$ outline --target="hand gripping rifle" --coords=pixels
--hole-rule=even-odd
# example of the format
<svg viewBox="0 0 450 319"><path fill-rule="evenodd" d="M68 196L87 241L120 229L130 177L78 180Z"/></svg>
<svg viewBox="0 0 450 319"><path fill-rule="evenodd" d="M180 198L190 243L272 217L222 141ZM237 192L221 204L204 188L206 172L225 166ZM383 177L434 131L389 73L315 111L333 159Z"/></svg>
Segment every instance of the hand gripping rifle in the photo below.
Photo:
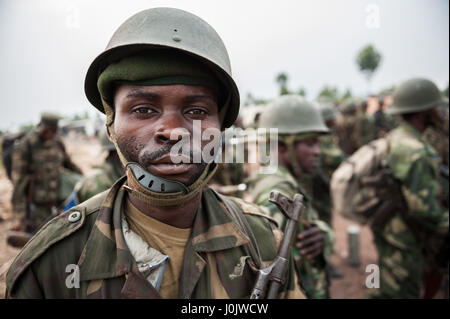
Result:
<svg viewBox="0 0 450 319"><path fill-rule="evenodd" d="M295 194L293 200L276 191L271 191L269 201L275 204L286 217L287 221L284 232L284 236L278 251L278 255L270 266L259 270L256 282L251 294L250 299L262 299L265 297L268 299L273 299L277 298L279 289L284 282L289 265L289 257L291 249L291 245L296 231L296 226L304 209L303 200L303 196L299 194Z"/></svg>

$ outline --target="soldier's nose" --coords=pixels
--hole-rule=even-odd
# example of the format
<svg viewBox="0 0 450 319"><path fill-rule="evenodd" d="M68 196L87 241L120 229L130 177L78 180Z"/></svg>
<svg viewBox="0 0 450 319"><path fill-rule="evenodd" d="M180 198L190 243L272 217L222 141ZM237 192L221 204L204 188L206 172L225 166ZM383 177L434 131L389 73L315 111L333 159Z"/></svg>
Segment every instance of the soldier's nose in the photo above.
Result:
<svg viewBox="0 0 450 319"><path fill-rule="evenodd" d="M181 140L185 136L190 135L189 131L183 127L181 121L176 118L177 117L173 117L169 119L158 124L158 127L156 131L155 137L158 142L165 143L172 143L174 144Z"/></svg>

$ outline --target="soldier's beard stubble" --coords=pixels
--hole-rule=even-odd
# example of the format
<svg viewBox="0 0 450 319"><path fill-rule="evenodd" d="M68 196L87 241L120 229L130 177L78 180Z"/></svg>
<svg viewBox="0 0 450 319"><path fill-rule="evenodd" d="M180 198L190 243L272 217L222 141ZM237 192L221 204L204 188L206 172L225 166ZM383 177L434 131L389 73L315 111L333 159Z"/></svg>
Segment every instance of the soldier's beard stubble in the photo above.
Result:
<svg viewBox="0 0 450 319"><path fill-rule="evenodd" d="M129 162L135 162L142 166L146 171L150 167L155 160L165 155L170 154L173 144L166 144L157 150L153 151L147 150L143 151L146 145L144 143L137 141L136 137L132 136L128 137L117 136L117 144L126 160ZM200 177L207 165L206 163L192 163L192 160L190 165L194 166L193 172L189 178L187 182L183 183L187 186L191 185L193 183ZM193 158L193 155L191 151L190 157Z"/></svg>

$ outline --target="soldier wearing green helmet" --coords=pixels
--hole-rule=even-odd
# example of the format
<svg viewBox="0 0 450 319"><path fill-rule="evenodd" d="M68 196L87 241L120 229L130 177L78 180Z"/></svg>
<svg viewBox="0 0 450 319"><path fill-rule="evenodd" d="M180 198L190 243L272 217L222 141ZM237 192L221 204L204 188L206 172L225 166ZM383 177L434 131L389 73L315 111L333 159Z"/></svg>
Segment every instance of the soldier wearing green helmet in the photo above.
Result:
<svg viewBox="0 0 450 319"><path fill-rule="evenodd" d="M362 108L361 106L365 103L355 99L351 98L342 102L339 108L340 108L341 113L337 120L336 130L339 138L339 146L347 156L352 154L363 145L374 139L376 133L372 116L368 116Z"/></svg>
<svg viewBox="0 0 450 319"><path fill-rule="evenodd" d="M350 155L357 149L359 144L358 137L356 133L357 129L358 113L357 102L352 99L347 99L339 105L340 115L337 120L336 126L339 139L339 145L340 147L346 155Z"/></svg>
<svg viewBox="0 0 450 319"><path fill-rule="evenodd" d="M447 260L440 265L436 258L439 248L443 247L444 240L448 240L449 223L448 216L448 209L444 210L439 204L436 197L439 192L437 161L437 155L435 151L423 138L424 131L430 126L443 125L437 108L444 102L440 92L437 87L432 81L422 78L415 78L403 82L395 91L393 95L393 104L387 109L388 113L401 116L401 124L387 135L389 146L387 157L387 164L393 176L399 184L399 190L403 202L390 214L379 229L374 232L374 240L378 251L380 272L380 287L370 296L374 298L420 298L422 289L426 286L426 293L428 297L434 295L429 291L430 281L424 282L424 277L429 279L427 270L433 269L431 274L436 277L443 268L448 267Z"/></svg>
<svg viewBox="0 0 450 319"><path fill-rule="evenodd" d="M321 159L321 167L326 174L330 178L333 172L340 164L344 160L346 156L338 146L338 138L336 130L336 121L338 117L338 112L332 103L321 103L320 108L323 119L326 125L330 129L330 134L325 134L320 137Z"/></svg>
<svg viewBox="0 0 450 319"><path fill-rule="evenodd" d="M137 13L124 22L113 35L105 51L94 60L88 70L85 82L85 92L89 100L97 109L106 114L106 128L125 169L125 176L116 181L110 189L74 207L49 223L44 231L34 238L13 263L7 274L7 288L9 297L59 298L242 298L250 296L257 274L256 270L275 258L280 241L280 231L274 220L263 214L261 208L238 199L220 195L206 186L218 166L214 160L191 161L198 150L198 145L186 155L173 150L178 143L190 145L186 140L195 134L195 124L200 123L200 132L218 132L232 125L239 113L239 92L233 79L227 51L220 37L210 25L193 14L173 8L154 8ZM279 291L279 297L299 298L304 297L297 282L293 259L291 258L285 280ZM79 277L67 278L66 267L71 263L77 266ZM209 141L201 139L201 149ZM220 146L220 139L211 141Z"/></svg>
<svg viewBox="0 0 450 319"><path fill-rule="evenodd" d="M318 213L313 206L314 201L309 183L305 175L314 173L318 168L320 159L319 136L329 132L316 105L297 95L285 95L278 98L268 105L268 110L262 113L258 127L267 129L278 128L278 164L277 171L273 174L267 174L259 173L248 182L248 193L245 198L252 200L255 204L266 206L272 216L283 225L286 221L283 216L269 200L269 194L271 190L275 190L287 196L291 196L296 193L302 193L305 197L305 204L306 208L297 226L296 239L292 247L292 252L295 257L297 269L300 277L300 282L309 298L328 298L328 282L326 267L332 248L334 237L332 230L326 223L319 219Z"/></svg>
<svg viewBox="0 0 450 319"><path fill-rule="evenodd" d="M15 144L12 156L12 180L14 187L12 198L13 209L20 221L20 225L14 229L30 233L34 233L41 227L53 216L57 214L65 198L69 194L64 191L69 186L70 190L81 177L82 172L72 161L66 151L63 141L57 132L60 116L50 112L44 112L37 127L26 135Z"/></svg>

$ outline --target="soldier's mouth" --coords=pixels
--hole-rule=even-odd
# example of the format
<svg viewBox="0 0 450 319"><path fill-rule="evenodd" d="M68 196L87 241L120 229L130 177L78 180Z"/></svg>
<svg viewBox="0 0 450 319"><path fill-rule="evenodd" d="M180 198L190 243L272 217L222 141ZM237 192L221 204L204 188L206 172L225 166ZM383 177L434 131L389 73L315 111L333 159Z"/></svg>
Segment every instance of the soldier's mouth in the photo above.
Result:
<svg viewBox="0 0 450 319"><path fill-rule="evenodd" d="M175 175L185 173L189 171L192 167L194 165L190 164L180 163L181 164L165 163L158 163L154 164L151 164L148 168L149 171L153 174L158 176L163 175Z"/></svg>
<svg viewBox="0 0 450 319"><path fill-rule="evenodd" d="M156 175L174 175L186 173L188 171L192 168L192 164L189 158L182 155L171 156L167 154L155 160L150 164L148 168L150 172Z"/></svg>

